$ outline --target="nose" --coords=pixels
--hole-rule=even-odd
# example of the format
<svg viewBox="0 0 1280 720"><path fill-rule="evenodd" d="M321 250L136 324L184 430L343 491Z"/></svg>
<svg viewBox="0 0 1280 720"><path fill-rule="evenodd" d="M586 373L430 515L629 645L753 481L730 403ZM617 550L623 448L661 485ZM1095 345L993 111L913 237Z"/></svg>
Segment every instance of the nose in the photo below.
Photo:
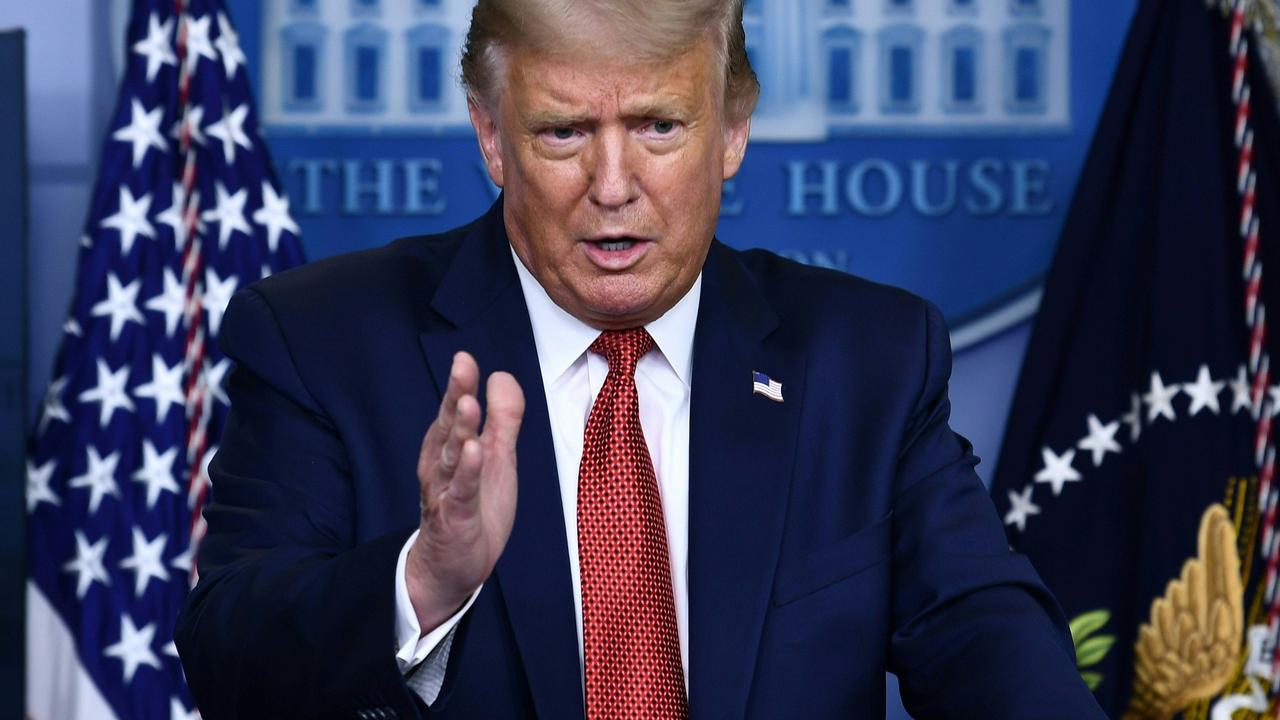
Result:
<svg viewBox="0 0 1280 720"><path fill-rule="evenodd" d="M621 128L610 128L597 134L591 156L588 160L590 177L589 198L595 204L607 209L615 209L623 207L636 199L638 195L638 185L635 175L636 169L630 155L628 132Z"/></svg>

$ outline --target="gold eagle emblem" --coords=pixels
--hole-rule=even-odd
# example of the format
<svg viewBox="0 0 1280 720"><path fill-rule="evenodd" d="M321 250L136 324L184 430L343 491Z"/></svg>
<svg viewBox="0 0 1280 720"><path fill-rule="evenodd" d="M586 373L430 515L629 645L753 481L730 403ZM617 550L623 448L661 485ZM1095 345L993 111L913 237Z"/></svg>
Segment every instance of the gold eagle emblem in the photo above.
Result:
<svg viewBox="0 0 1280 720"><path fill-rule="evenodd" d="M1134 691L1126 718L1168 718L1195 702L1216 696L1234 675L1244 630L1243 593L1236 531L1227 511L1221 504L1213 504L1203 514L1198 532L1197 555L1184 563L1180 576L1170 581L1163 596L1153 602L1149 621L1140 627L1135 650Z"/></svg>

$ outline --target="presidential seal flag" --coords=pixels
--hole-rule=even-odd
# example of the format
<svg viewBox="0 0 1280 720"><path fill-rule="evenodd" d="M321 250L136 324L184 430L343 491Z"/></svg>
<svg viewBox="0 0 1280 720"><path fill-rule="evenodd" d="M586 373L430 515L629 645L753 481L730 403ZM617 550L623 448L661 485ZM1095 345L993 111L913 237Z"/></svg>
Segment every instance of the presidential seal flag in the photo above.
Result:
<svg viewBox="0 0 1280 720"><path fill-rule="evenodd" d="M1280 124L1254 39L1266 14L1244 2L1208 3L1203 0L1144 0L1139 4L1114 83L1062 233L1015 396L993 489L1012 547L1029 555L1070 618L1079 671L1111 717L1234 719L1275 715L1280 607L1274 424L1280 409L1276 323L1280 318L1280 201Z"/></svg>
<svg viewBox="0 0 1280 720"><path fill-rule="evenodd" d="M28 515L27 714L33 720L120 719L175 719L196 717L172 640L174 620L194 578L194 560L204 528L199 515L209 487L205 467L216 448L228 406L221 384L230 366L214 343L231 293L263 276L303 262L298 231L259 134L241 49L228 12L219 0L135 0L129 24L124 77L101 157L99 174L81 243L75 292L49 388L28 446L26 503Z"/></svg>

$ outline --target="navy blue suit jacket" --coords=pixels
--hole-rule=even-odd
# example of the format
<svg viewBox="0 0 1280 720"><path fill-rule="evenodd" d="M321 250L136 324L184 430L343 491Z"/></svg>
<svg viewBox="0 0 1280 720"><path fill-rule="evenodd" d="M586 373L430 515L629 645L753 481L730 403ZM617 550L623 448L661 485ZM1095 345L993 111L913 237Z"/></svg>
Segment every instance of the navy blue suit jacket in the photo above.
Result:
<svg viewBox="0 0 1280 720"><path fill-rule="evenodd" d="M413 238L277 275L234 296L222 325L221 347L238 364L229 381L232 413L211 471L213 482L198 584L181 615L176 639L193 693L206 718L307 717L582 718L583 702L563 515L544 393L528 316L506 239L500 203L477 223L439 236ZM1102 718L1076 671L1072 646L1058 608L1025 558L1011 553L967 443L948 428L949 336L937 308L907 293L834 272L806 268L761 251L739 252L715 242L705 263L693 358L689 503L690 714L694 718L822 718L883 717L886 669L897 673L908 709L919 718ZM512 371L530 400L518 445L519 497L513 532L492 576L457 631L441 697L428 709L406 688L394 660L394 570L399 550L419 520L415 467L423 434L436 412L455 351L473 352L483 371ZM752 370L781 381L785 403L751 393Z"/></svg>

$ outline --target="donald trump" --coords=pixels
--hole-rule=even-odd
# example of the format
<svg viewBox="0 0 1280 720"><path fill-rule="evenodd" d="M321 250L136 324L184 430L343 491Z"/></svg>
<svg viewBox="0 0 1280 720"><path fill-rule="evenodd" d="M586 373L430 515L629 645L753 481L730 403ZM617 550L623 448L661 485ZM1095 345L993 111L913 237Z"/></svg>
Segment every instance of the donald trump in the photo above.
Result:
<svg viewBox="0 0 1280 720"><path fill-rule="evenodd" d="M922 299L851 276L802 267L761 251L738 252L715 240L722 186L742 165L759 88L745 51L741 0L479 0L461 61L471 118L488 174L504 192L488 213L468 226L326 261L271 278L236 295L224 319L221 344L238 365L228 385L233 410L216 459L198 585L183 611L176 643L204 717L491 718L819 718L884 716L884 672L898 673L907 708L919 718L1101 718L1075 667L1071 641L1056 604L1026 560L1010 552L968 443L948 429L949 336L938 311Z"/></svg>

